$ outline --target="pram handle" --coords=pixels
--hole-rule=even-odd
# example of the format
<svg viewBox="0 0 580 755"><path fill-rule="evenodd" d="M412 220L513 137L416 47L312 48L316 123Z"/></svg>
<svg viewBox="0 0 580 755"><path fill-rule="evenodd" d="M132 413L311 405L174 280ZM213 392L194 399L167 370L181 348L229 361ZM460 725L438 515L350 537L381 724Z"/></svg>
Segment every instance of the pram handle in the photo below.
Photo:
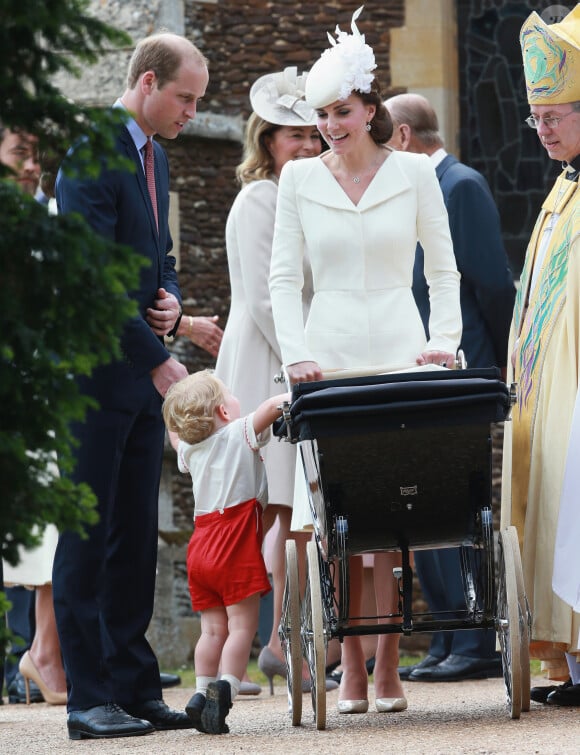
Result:
<svg viewBox="0 0 580 755"><path fill-rule="evenodd" d="M368 366L366 367L330 369L323 371L323 375L324 379L336 379L367 376L410 371L448 369L463 370L467 368L467 362L463 350L459 348L452 368L447 368L441 365L429 364L418 367L416 364ZM284 383L289 391L291 387L289 377L285 366L283 365L280 372L274 378L274 383Z"/></svg>

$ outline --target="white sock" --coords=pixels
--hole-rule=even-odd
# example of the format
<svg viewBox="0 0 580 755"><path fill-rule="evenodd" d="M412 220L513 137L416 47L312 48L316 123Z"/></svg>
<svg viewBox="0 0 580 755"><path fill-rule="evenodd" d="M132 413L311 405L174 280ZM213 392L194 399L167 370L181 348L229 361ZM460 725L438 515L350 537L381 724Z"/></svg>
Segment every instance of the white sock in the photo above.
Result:
<svg viewBox="0 0 580 755"><path fill-rule="evenodd" d="M196 692L201 693L205 697L209 683L216 681L217 677L201 676L196 676Z"/></svg>
<svg viewBox="0 0 580 755"><path fill-rule="evenodd" d="M222 674L221 679L228 682L230 686L231 690L231 701L233 702L235 698L238 694L241 687L241 681L237 678L232 675L226 674Z"/></svg>
<svg viewBox="0 0 580 755"><path fill-rule="evenodd" d="M575 654L565 653L570 673L571 680L573 685L580 684L580 664L578 661L578 656L574 655Z"/></svg>

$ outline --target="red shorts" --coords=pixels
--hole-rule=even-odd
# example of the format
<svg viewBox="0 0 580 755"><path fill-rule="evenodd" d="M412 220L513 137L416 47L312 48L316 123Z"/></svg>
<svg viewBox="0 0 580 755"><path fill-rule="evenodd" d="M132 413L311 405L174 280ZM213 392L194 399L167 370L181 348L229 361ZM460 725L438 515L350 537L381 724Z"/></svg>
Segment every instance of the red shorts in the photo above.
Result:
<svg viewBox="0 0 580 755"><path fill-rule="evenodd" d="M271 590L261 549L263 540L262 507L255 498L241 504L197 517L194 532L190 540L187 553L188 580L192 606L196 612L215 607L233 605L256 593L264 595Z"/></svg>

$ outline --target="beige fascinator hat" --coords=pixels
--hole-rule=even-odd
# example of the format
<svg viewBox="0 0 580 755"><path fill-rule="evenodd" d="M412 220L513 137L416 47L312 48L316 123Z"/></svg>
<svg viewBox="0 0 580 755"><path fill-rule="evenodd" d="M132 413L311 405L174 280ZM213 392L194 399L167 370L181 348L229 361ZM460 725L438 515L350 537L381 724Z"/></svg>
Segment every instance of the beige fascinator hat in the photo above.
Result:
<svg viewBox="0 0 580 755"><path fill-rule="evenodd" d="M537 13L533 12L526 20L520 31L520 41L522 52L528 103L541 105L562 104L580 101L580 3L559 23L547 25Z"/></svg>
<svg viewBox="0 0 580 755"><path fill-rule="evenodd" d="M316 115L313 110L304 100L304 92L307 73L303 73L298 76L296 67L287 67L281 72L264 75L254 82L250 90L250 100L253 111L264 120L275 125L286 126L314 126L316 122Z"/></svg>
<svg viewBox="0 0 580 755"><path fill-rule="evenodd" d="M369 94L374 76L372 72L376 67L374 52L370 46L365 43L365 36L361 35L355 23L365 6L361 6L352 16L351 25L352 34L341 31L337 25L335 31L337 41L327 32L331 47L324 51L309 73L306 85L306 102L314 109L325 107L338 100L347 99L353 91Z"/></svg>

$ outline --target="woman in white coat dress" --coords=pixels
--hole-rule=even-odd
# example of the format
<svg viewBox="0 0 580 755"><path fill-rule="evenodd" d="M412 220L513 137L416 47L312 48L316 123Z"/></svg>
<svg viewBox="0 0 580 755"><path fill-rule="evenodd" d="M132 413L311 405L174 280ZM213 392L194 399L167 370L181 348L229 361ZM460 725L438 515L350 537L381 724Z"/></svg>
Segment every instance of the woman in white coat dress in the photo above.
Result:
<svg viewBox="0 0 580 755"><path fill-rule="evenodd" d="M286 165L280 177L271 267L270 287L276 334L288 374L293 382L318 380L340 369L369 374L430 364L452 366L461 335L459 283L445 207L435 172L427 156L392 151L385 146L392 133L392 122L383 104L374 74L374 54L354 24L360 10L353 17L351 36L337 29L338 40L313 66L306 82L306 102L316 110L318 128L331 149L320 157ZM377 711L402 711L408 706L397 671L399 633L378 637L374 675ZM368 678L359 636L344 638L342 656L343 673L338 704L340 713L364 713L368 708ZM375 554L375 590L378 616L396 610L395 580L389 577L399 554ZM425 272L430 288L430 340L426 342L424 329L411 291L413 264L418 240L425 250ZM303 328L301 307L302 257L306 246L312 271L313 295L307 323ZM351 559L351 616L360 615L361 557Z"/></svg>
<svg viewBox="0 0 580 755"><path fill-rule="evenodd" d="M280 391L273 378L281 371L282 359L274 330L268 284L279 174L287 161L318 155L321 150L321 140L315 125L315 114L303 100L305 75L298 76L296 67L290 67L281 72L263 76L252 85L250 96L253 111L246 127L244 159L236 171L242 187L231 208L226 225L226 242L231 291L231 306L216 366L216 374L239 399L242 413L250 411L268 397ZM268 478L269 504L264 514L264 532L278 519L279 527L272 547L273 611L272 635L259 656L259 667L269 679L271 692L274 674L285 675L285 665L278 635L285 576L285 541L289 535L294 482L295 446L274 439L262 449ZM305 550L305 535L297 535L302 542L301 550Z"/></svg>

